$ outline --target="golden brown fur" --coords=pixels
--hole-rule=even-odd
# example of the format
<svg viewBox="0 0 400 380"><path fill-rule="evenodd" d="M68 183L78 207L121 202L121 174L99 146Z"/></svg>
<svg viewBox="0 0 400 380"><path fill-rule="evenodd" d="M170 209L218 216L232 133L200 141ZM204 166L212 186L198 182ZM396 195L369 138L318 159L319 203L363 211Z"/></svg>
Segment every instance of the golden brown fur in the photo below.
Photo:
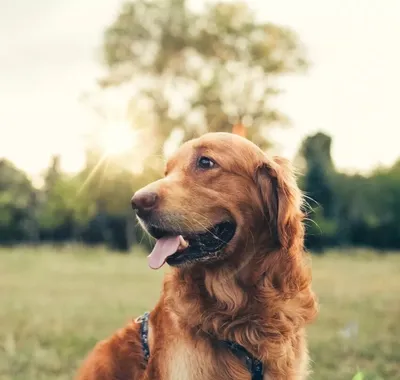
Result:
<svg viewBox="0 0 400 380"><path fill-rule="evenodd" d="M269 158L252 143L241 137L224 133L211 133L184 144L167 163L165 177L145 187L160 194L160 208L163 222L197 231L207 228L229 216L236 221L237 229L234 237L217 260L171 268L165 279L161 298L150 314L150 362L145 366L139 338L139 325L133 322L110 338L98 344L80 369L77 380L144 380L148 379L171 380L250 380L250 375L243 363L218 343L214 337L236 341L257 357L263 360L266 371L264 379L285 380L306 379L308 371L308 358L304 328L317 315L317 303L310 287L311 276L303 246L304 234L301 192L298 188L291 168L287 160L277 157ZM199 173L193 166L200 154L212 157L218 165L218 169Z"/></svg>

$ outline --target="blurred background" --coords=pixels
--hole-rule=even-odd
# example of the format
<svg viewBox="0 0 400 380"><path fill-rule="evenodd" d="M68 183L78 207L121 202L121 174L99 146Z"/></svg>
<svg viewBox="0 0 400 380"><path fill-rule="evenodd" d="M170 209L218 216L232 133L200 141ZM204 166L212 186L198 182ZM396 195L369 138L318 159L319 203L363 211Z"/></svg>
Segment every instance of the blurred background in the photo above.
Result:
<svg viewBox="0 0 400 380"><path fill-rule="evenodd" d="M270 154L279 154L292 160L299 170L299 185L307 196L307 247L313 255L314 288L322 305L318 321L308 329L314 372L311 379L400 379L400 169L399 126L400 55L398 51L400 2L396 0L333 1L257 0L239 1L164 0L108 1L0 0L0 52L2 72L0 79L0 354L0 380L71 379L81 360L94 344L140 313L153 307L159 295L163 272L147 269L146 255L153 243L139 229L129 202L135 190L161 176L165 161L183 141L210 131L240 132Z"/></svg>

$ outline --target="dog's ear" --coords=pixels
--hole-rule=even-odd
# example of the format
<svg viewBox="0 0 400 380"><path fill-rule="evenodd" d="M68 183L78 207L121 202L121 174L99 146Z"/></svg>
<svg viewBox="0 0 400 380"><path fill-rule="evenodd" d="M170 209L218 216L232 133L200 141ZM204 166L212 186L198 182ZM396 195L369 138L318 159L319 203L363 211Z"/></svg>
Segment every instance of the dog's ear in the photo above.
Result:
<svg viewBox="0 0 400 380"><path fill-rule="evenodd" d="M272 244L279 243L278 230L278 214L279 202L277 178L277 174L273 163L264 162L258 166L256 170L256 178L255 178L262 204L262 208L264 219L268 224L270 235L273 240Z"/></svg>
<svg viewBox="0 0 400 380"><path fill-rule="evenodd" d="M272 235L282 248L288 249L298 241L302 241L304 234L302 222L303 216L301 209L302 200L301 193L297 185L293 169L287 159L275 156L271 159L267 159L257 168L256 175L256 181L260 194L264 209L264 214L270 227Z"/></svg>
<svg viewBox="0 0 400 380"><path fill-rule="evenodd" d="M297 185L294 171L288 160L280 157L267 158L258 168L256 178L264 208L264 213L268 213L266 223L271 223L276 232L275 241L278 245L274 255L266 255L265 266L265 281L272 287L279 290L282 296L287 299L294 297L309 286L311 279L310 269L304 259L304 233L302 205L302 194ZM310 311L314 301L313 297L309 297L307 307Z"/></svg>

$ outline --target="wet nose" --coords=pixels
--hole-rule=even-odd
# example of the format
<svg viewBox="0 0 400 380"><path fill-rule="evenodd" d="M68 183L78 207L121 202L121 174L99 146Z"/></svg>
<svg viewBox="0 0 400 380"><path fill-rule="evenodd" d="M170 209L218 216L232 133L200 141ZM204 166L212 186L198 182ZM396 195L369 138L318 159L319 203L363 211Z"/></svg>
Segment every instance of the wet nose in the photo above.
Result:
<svg viewBox="0 0 400 380"><path fill-rule="evenodd" d="M137 191L133 196L131 200L131 202L132 208L140 213L145 213L150 211L156 207L158 199L158 197L157 193L149 191Z"/></svg>

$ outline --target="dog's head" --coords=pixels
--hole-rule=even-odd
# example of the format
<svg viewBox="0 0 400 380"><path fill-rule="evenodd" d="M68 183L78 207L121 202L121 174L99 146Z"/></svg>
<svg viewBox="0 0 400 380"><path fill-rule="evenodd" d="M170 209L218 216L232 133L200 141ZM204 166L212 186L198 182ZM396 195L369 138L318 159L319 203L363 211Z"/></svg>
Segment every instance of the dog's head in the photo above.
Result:
<svg viewBox="0 0 400 380"><path fill-rule="evenodd" d="M228 256L244 254L248 245L264 244L264 248L289 247L302 237L301 214L301 195L287 161L281 158L269 158L255 145L244 138L228 133L208 133L199 138L184 143L167 163L164 178L150 184L136 192L131 201L141 224L147 232L157 240L153 251L149 257L149 265L153 268L159 268L166 262L172 266L188 265L201 262L205 264L225 260Z"/></svg>

